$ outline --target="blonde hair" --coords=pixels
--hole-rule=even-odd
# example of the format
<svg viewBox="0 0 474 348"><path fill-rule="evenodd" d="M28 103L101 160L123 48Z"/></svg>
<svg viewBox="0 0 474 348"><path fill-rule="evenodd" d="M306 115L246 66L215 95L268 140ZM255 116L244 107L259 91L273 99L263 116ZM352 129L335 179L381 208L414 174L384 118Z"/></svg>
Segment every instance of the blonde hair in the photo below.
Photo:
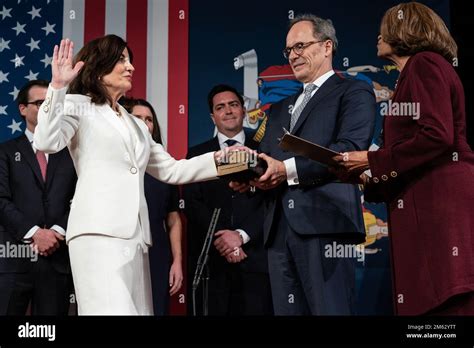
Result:
<svg viewBox="0 0 474 348"><path fill-rule="evenodd" d="M397 56L410 56L423 51L430 51L438 53L444 57L451 63L457 56L457 45L450 33L443 20L431 9L425 5L415 2L402 3L395 6L386 11L382 19L380 31L383 41L390 45Z"/></svg>

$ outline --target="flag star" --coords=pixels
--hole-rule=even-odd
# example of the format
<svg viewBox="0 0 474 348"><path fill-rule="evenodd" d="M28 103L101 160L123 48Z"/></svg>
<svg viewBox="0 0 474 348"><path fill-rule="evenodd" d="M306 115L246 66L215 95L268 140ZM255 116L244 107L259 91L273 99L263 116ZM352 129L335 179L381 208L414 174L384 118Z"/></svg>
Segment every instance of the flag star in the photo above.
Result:
<svg viewBox="0 0 474 348"><path fill-rule="evenodd" d="M4 6L2 6L3 8L1 12L0 10L0 15L2 15L2 20L3 20L7 17L12 17L10 13L12 9L13 8L8 9Z"/></svg>
<svg viewBox="0 0 474 348"><path fill-rule="evenodd" d="M18 96L19 91L16 87L15 85L13 91L9 93L9 94L13 96L13 100L16 100Z"/></svg>
<svg viewBox="0 0 474 348"><path fill-rule="evenodd" d="M9 74L9 72L7 73L2 73L4 72L0 70L0 83L5 82L3 81L9 82L8 78L7 78Z"/></svg>
<svg viewBox="0 0 474 348"><path fill-rule="evenodd" d="M33 6L32 5L32 10L28 12L26 12L32 16L31 20L32 18L32 20L36 17L42 18L40 17L42 16L38 13L41 11L41 8L37 9Z"/></svg>
<svg viewBox="0 0 474 348"><path fill-rule="evenodd" d="M20 122L16 122L13 118L12 121L11 125L7 126L9 128L13 131L12 132L11 134L14 134L16 131L21 132L22 132L20 125L22 124L21 120Z"/></svg>
<svg viewBox="0 0 474 348"><path fill-rule="evenodd" d="M26 57L24 56L20 57L16 54L15 53L15 58L11 60L9 60L15 64L15 68L19 67L24 65L23 60Z"/></svg>
<svg viewBox="0 0 474 348"><path fill-rule="evenodd" d="M40 41L41 40L35 40L32 38L31 37L30 41L31 42L25 45L30 47L30 52L34 50L35 49L36 49L40 50L39 45L38 45Z"/></svg>
<svg viewBox="0 0 474 348"><path fill-rule="evenodd" d="M0 52L1 52L5 49L10 49L9 45L10 41L10 40L5 41L2 36L1 38L0 36Z"/></svg>
<svg viewBox="0 0 474 348"><path fill-rule="evenodd" d="M44 59L40 60L40 61L44 63L44 68L45 68L49 65L51 65L52 61L52 55L51 57L46 54L45 55Z"/></svg>
<svg viewBox="0 0 474 348"><path fill-rule="evenodd" d="M48 20L46 23L46 26L42 28L41 29L45 30L46 34L46 36L50 33L56 33L54 29L54 28L56 24L49 24Z"/></svg>
<svg viewBox="0 0 474 348"><path fill-rule="evenodd" d="M17 26L10 28L16 31L16 36L20 35L18 34L21 33L26 33L24 29L24 26L25 28L26 24L20 24L18 21L16 25Z"/></svg>
<svg viewBox="0 0 474 348"><path fill-rule="evenodd" d="M7 105L0 105L0 115L8 115L6 111L6 108L9 106Z"/></svg>
<svg viewBox="0 0 474 348"><path fill-rule="evenodd" d="M29 69L29 74L25 76L24 77L30 81L35 80L36 80L39 73L34 73L30 70Z"/></svg>

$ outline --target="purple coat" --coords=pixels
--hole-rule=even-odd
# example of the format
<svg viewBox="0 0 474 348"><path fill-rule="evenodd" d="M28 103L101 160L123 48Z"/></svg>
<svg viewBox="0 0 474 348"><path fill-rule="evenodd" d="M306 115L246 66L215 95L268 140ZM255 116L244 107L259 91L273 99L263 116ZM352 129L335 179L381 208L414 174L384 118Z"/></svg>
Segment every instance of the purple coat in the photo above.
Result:
<svg viewBox="0 0 474 348"><path fill-rule="evenodd" d="M368 201L386 201L389 213L389 227L396 313L400 315L416 315L425 313L439 305L454 295L474 290L474 155L466 140L465 104L463 87L457 74L449 62L440 55L432 52L421 52L411 57L400 75L392 101L387 105L388 114L384 120L384 145L377 152L369 152L368 157L373 180L367 185L365 197Z"/></svg>

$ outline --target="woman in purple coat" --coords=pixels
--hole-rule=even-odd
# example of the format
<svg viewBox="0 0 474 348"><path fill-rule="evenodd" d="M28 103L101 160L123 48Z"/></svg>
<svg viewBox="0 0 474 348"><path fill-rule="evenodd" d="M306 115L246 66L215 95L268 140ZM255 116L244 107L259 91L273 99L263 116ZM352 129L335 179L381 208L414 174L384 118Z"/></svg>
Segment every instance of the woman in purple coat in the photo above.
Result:
<svg viewBox="0 0 474 348"><path fill-rule="evenodd" d="M474 198L474 155L466 140L466 122L464 92L460 80L453 67L457 62L457 46L441 18L429 8L419 3L411 2L397 5L386 12L381 22L381 34L378 41L378 56L394 62L401 71L392 100L384 106L383 146L376 152L359 151L346 153L336 158L341 166L336 170L342 180L365 183L365 199L369 201L386 201L388 210L395 306L397 315L474 315L474 215L472 209ZM369 168L371 176L362 173Z"/></svg>

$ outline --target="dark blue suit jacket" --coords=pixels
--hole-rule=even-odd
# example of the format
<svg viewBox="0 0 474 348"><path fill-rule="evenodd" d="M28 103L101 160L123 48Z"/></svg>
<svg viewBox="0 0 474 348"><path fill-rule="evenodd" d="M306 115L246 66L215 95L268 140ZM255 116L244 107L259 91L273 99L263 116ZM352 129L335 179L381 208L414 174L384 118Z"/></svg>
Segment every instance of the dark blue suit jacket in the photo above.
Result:
<svg viewBox="0 0 474 348"><path fill-rule="evenodd" d="M281 204L288 223L295 232L302 235L314 235L337 239L342 242L359 243L365 240L365 234L359 190L356 185L338 183L333 175L329 173L326 167L308 159L283 150L278 145L278 138L282 136L284 128L289 129L291 107L302 92L301 89L297 94L273 105L269 114L266 132L258 150L282 161L295 156L299 185L289 187L286 182L270 192L266 204L266 214L264 228L265 243L268 243L272 230L277 204ZM376 103L373 91L370 85L362 81L344 79L334 74L321 86L308 103L299 118L292 132L293 134L338 152L365 150L369 147L375 121Z"/></svg>
<svg viewBox="0 0 474 348"><path fill-rule="evenodd" d="M67 231L67 224L71 201L74 195L77 178L73 162L67 149L50 155L48 160L46 182L43 182L39 165L31 145L25 134L0 145L0 244L23 244L22 239L27 232L35 225L49 228L56 224L60 226ZM45 257L59 273L70 273L70 268L68 250L65 242L61 242L61 247L50 256ZM0 261L0 272L25 272L29 270L32 264L29 258L13 258Z"/></svg>
<svg viewBox="0 0 474 348"><path fill-rule="evenodd" d="M243 229L252 239L242 247L248 257L240 263L230 265L217 251L213 245L211 246L209 263L212 271L218 271L225 272L230 269L239 268L242 272L263 273L268 273L266 250L264 250L262 229L263 223L263 195L261 191L241 193L233 191L226 180L215 180L185 185L184 190L186 205L186 213L188 220L188 252L191 270L194 270L199 255L207 232L214 208L222 208L216 227L216 231L223 229ZM208 141L190 148L186 158L190 158L207 152L220 150L218 139L214 137ZM245 146L255 149L258 145L252 139L253 134L246 134Z"/></svg>

